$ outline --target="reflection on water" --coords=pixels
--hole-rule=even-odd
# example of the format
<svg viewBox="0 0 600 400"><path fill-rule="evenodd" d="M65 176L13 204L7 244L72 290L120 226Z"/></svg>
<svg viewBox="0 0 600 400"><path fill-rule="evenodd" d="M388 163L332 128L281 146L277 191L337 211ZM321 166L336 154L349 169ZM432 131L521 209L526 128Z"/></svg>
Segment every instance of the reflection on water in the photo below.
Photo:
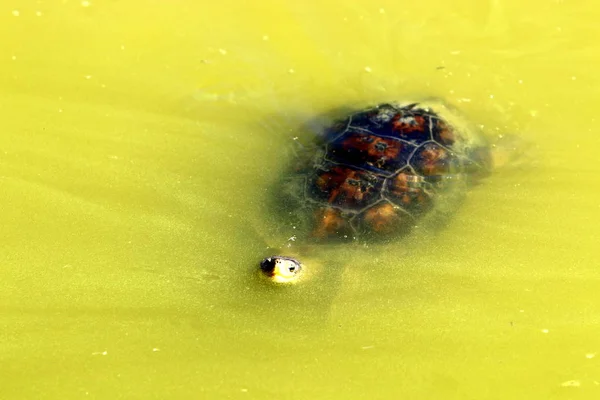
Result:
<svg viewBox="0 0 600 400"><path fill-rule="evenodd" d="M212 6L184 0L162 4L79 2L8 2L0 16L0 57L0 197L1 217L0 364L2 398L140 397L173 398L364 398L597 398L600 390L597 257L599 196L596 123L597 13L592 5L563 2L434 2L425 7L416 3L285 3L265 1L251 7L227 0ZM265 287L255 276L256 263L295 234L269 206L269 197L290 162L293 139L308 140L308 128L327 123L317 118L330 110L425 96L446 98L489 135L516 134L529 144L528 163L498 171L472 191L445 230L418 233L404 240L366 246L313 246L309 258L324 268L305 284L286 288Z"/></svg>

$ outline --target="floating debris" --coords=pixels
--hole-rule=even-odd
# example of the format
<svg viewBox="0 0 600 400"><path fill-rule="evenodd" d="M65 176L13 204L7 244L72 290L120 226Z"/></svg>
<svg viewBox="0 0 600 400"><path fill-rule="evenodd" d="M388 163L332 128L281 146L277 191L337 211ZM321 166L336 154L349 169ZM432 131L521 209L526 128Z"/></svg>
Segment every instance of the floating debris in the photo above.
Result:
<svg viewBox="0 0 600 400"><path fill-rule="evenodd" d="M571 380L564 382L560 385L563 387L579 387L581 386L581 382L577 380Z"/></svg>

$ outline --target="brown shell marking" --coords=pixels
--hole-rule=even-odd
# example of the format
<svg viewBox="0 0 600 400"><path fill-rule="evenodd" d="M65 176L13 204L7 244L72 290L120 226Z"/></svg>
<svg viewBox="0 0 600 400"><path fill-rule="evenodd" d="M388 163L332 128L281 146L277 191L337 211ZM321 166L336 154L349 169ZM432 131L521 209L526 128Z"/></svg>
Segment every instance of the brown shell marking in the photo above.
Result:
<svg viewBox="0 0 600 400"><path fill-rule="evenodd" d="M456 136L454 131L448 124L443 121L438 119L436 122L436 128L434 131L434 139L438 142L444 145L448 146L452 146L456 140Z"/></svg>
<svg viewBox="0 0 600 400"><path fill-rule="evenodd" d="M403 115L402 113L398 113L392 120L392 126L395 131L401 134L404 134L416 132L420 132L425 133L427 125L424 117L420 115L413 115L415 116L407 115Z"/></svg>
<svg viewBox="0 0 600 400"><path fill-rule="evenodd" d="M374 135L352 135L342 143L342 148L356 149L365 155L367 160L372 162L381 159L392 159L398 156L401 149L401 142L395 140L382 138Z"/></svg>
<svg viewBox="0 0 600 400"><path fill-rule="evenodd" d="M334 166L329 169L317 175L315 182L316 187L323 193L328 193L327 202L331 204L346 204L352 208L363 208L372 198L372 194L378 194L372 182L370 182L366 172L340 166Z"/></svg>
<svg viewBox="0 0 600 400"><path fill-rule="evenodd" d="M327 156L330 161L342 163L350 164L359 168L366 168L373 167L385 172L391 173L406 163L407 156L415 146L401 141L395 138L384 137L374 134L364 133L366 132L348 131L329 145Z"/></svg>
<svg viewBox="0 0 600 400"><path fill-rule="evenodd" d="M316 210L315 215L316 226L312 234L313 237L318 238L325 238L337 234L341 231L348 229L348 224L341 214L340 210L330 207L324 207Z"/></svg>
<svg viewBox="0 0 600 400"><path fill-rule="evenodd" d="M393 180L388 181L388 195L400 205L406 209L418 213L428 210L432 204L432 198L423 188L425 181L423 177L418 175L413 174L407 171L403 171L393 178Z"/></svg>
<svg viewBox="0 0 600 400"><path fill-rule="evenodd" d="M410 219L407 215L399 211L397 207L389 203L385 203L376 205L365 211L362 217L364 227L367 228L368 231L386 235L399 230L403 227L408 226Z"/></svg>
<svg viewBox="0 0 600 400"><path fill-rule="evenodd" d="M433 143L428 143L421 148L413 158L418 160L414 163L411 159L411 165L419 172L426 176L441 175L448 172L449 168L449 163L451 160L451 155L449 151L438 145Z"/></svg>

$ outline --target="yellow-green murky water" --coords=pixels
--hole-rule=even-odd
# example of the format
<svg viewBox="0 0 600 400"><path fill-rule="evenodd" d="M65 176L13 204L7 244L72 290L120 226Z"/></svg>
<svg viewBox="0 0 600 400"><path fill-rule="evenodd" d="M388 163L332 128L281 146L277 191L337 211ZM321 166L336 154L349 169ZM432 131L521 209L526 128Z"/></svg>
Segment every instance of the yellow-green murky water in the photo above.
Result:
<svg viewBox="0 0 600 400"><path fill-rule="evenodd" d="M598 132L600 7L586 1L371 1L143 1L3 0L0 13L0 399L140 398L211 399L600 399L600 277L597 251L600 214L600 136ZM274 183L290 162L289 149L301 125L328 109L417 96L445 97L490 134L517 133L529 147L526 167L503 169L474 190L449 226L434 236L367 248L322 248L315 256L340 260L349 265L339 283L316 278L302 286L276 291L253 280L252 268L270 246L282 245L288 237L266 205Z"/></svg>

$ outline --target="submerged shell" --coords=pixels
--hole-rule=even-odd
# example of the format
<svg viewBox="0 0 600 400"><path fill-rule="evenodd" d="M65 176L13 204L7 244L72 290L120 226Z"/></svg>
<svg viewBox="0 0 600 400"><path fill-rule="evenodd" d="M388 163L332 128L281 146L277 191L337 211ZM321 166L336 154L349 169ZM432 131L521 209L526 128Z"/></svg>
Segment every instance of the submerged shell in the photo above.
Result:
<svg viewBox="0 0 600 400"><path fill-rule="evenodd" d="M442 104L411 103L406 105L383 104L351 114L326 130L321 142L314 150L312 160L302 168L291 191L311 224L312 235L319 238L340 237L355 238L360 235L381 237L408 232L420 220L426 216L430 219L443 219L454 209L465 192L468 181L485 174L489 168L489 149L477 130Z"/></svg>

